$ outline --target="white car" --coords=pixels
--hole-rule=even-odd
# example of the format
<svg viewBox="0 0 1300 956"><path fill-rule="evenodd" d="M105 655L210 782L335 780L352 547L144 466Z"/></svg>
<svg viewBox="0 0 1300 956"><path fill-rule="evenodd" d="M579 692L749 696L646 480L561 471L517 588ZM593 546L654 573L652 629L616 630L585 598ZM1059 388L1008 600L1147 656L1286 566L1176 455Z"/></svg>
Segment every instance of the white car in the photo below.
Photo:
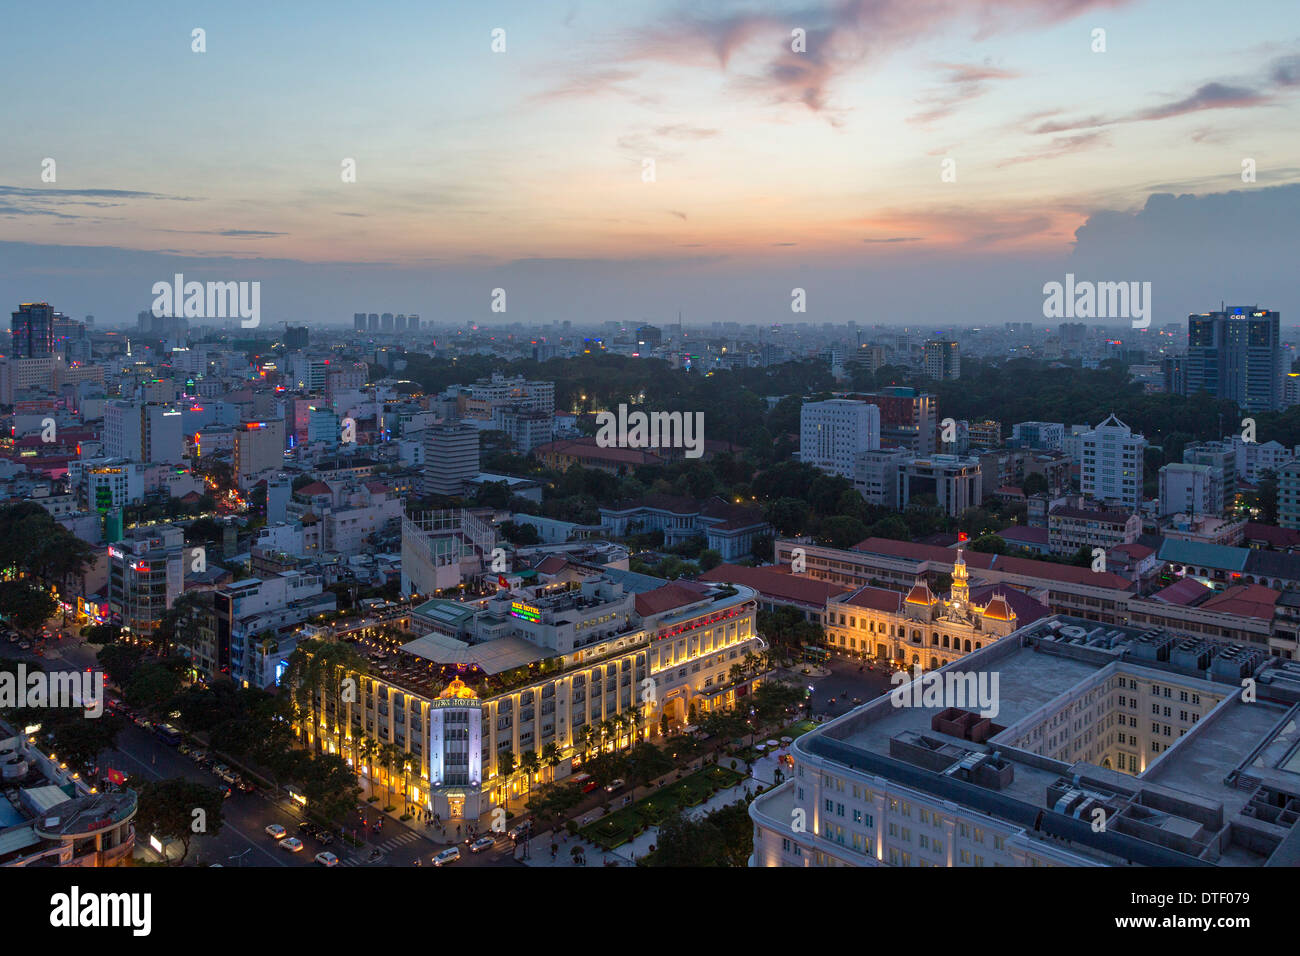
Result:
<svg viewBox="0 0 1300 956"><path fill-rule="evenodd" d="M613 781L605 787L606 791L611 793L621 788L625 785L625 780L618 778Z"/></svg>
<svg viewBox="0 0 1300 956"><path fill-rule="evenodd" d="M295 837L287 837L279 842L280 848L289 852L298 852L302 850L304 845L302 841Z"/></svg>
<svg viewBox="0 0 1300 956"><path fill-rule="evenodd" d="M265 827L266 834L277 840L283 840L287 835L287 831L282 825L276 824L271 824Z"/></svg>
<svg viewBox="0 0 1300 956"><path fill-rule="evenodd" d="M459 860L461 855L458 847L451 847L436 855L433 859L433 866L443 866Z"/></svg>
<svg viewBox="0 0 1300 956"><path fill-rule="evenodd" d="M327 867L333 867L339 865L339 858L334 854L327 851L323 851L315 855L315 862Z"/></svg>
<svg viewBox="0 0 1300 956"><path fill-rule="evenodd" d="M470 851L475 854L480 853L492 848L496 842L493 837L482 837L471 844Z"/></svg>

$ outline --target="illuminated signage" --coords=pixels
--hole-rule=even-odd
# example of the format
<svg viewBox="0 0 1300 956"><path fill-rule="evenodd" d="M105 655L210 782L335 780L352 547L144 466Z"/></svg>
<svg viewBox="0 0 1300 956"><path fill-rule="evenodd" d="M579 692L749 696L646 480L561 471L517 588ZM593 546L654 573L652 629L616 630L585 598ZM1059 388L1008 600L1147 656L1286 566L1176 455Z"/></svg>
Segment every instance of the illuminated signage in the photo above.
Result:
<svg viewBox="0 0 1300 956"><path fill-rule="evenodd" d="M540 611L536 608L520 602L512 602L510 614L511 616L529 621L533 623L541 623L541 616Z"/></svg>

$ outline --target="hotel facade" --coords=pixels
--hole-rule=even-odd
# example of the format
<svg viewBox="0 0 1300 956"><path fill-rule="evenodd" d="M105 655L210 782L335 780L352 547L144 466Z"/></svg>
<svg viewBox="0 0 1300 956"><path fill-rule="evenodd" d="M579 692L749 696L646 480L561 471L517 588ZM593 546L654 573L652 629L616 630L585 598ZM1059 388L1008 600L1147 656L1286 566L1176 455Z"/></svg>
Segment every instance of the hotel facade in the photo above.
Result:
<svg viewBox="0 0 1300 956"><path fill-rule="evenodd" d="M754 663L767 647L755 631L756 593L744 587L667 582L567 563L532 586L501 590L494 597L475 602L432 600L412 611L412 627L425 635L383 653L371 673L360 676L354 701L318 689L302 701L308 708L299 728L309 741L341 754L365 773L373 772L368 762L355 756L361 739L401 747L410 768L372 769L410 802L448 819L477 819L547 781L570 775L587 752L620 748L660 733L661 721L678 730L707 712L739 706L763 678ZM503 755L512 754L516 768L529 751L552 758L530 781L522 771L503 772ZM739 663L747 670L738 677L732 669Z"/></svg>

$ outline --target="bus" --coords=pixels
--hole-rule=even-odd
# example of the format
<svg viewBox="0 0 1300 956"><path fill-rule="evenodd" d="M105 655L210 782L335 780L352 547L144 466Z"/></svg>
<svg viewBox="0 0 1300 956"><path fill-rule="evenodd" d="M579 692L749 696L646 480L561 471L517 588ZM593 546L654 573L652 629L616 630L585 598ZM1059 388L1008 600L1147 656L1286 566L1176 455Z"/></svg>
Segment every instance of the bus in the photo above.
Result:
<svg viewBox="0 0 1300 956"><path fill-rule="evenodd" d="M156 737L167 745L175 747L179 745L182 741L182 734L178 729L169 724L160 724L155 726L154 731Z"/></svg>

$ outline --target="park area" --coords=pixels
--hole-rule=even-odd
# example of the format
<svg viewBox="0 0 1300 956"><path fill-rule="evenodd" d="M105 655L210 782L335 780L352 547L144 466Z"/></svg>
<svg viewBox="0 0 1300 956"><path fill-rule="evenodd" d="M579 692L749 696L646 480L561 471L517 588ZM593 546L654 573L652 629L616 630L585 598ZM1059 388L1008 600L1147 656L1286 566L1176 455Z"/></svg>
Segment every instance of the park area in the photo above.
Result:
<svg viewBox="0 0 1300 956"><path fill-rule="evenodd" d="M654 826L677 812L701 805L717 792L737 785L747 779L742 773L712 764L684 778L662 787L628 807L622 808L579 830L580 835L607 850L612 850L626 843L650 826Z"/></svg>

